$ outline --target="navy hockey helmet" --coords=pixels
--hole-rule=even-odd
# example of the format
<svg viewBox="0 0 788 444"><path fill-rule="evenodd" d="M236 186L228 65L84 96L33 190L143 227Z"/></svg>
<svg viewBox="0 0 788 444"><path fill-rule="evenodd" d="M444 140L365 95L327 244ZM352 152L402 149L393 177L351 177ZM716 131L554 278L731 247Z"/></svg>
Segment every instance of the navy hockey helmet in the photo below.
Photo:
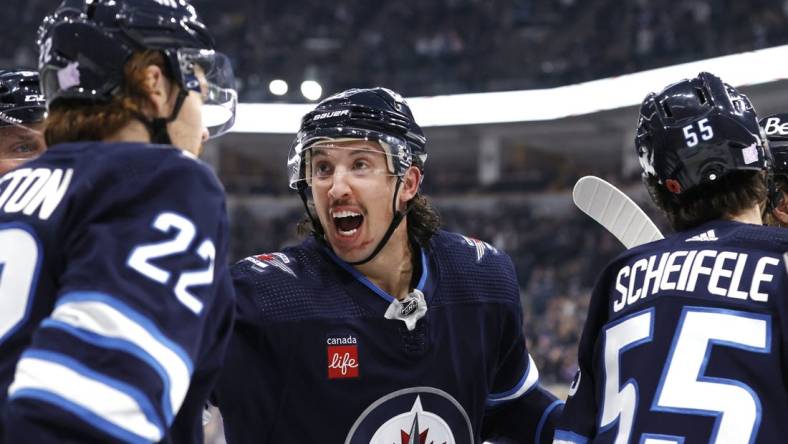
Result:
<svg viewBox="0 0 788 444"><path fill-rule="evenodd" d="M407 103L398 93L385 88L377 87L369 89L350 89L329 97L320 102L314 110L303 117L299 131L292 145L288 156L289 184L292 189L306 188L310 182L309 150L317 142L341 139L361 139L377 141L386 150L389 173L401 177L412 164L423 170L427 157L425 136L415 120Z"/></svg>
<svg viewBox="0 0 788 444"><path fill-rule="evenodd" d="M771 153L773 162L772 167L772 171L775 176L780 176L788 180L788 113L779 113L765 117L759 122L769 143L769 149Z"/></svg>
<svg viewBox="0 0 788 444"><path fill-rule="evenodd" d="M225 56L215 51L214 42L192 6L184 0L63 0L58 9L43 21L38 31L39 67L43 92L50 106L56 105L62 100L78 100L106 103L122 88L125 64L136 51L159 50L166 58L168 73L179 85L184 98L188 91L197 91L203 98L205 123L212 136L223 134L234 124L237 97L231 65ZM195 71L199 66L209 83L201 86ZM176 118L180 105L178 105L170 120Z"/></svg>
<svg viewBox="0 0 788 444"><path fill-rule="evenodd" d="M780 205L783 197L782 191L777 183L775 183L775 178L784 183L788 182L788 113L779 113L765 117L760 121L760 125L768 141L772 160L772 174L769 181L769 204L770 208L775 208Z"/></svg>
<svg viewBox="0 0 788 444"><path fill-rule="evenodd" d="M31 124L41 122L46 118L46 103L39 86L39 77L37 71L23 70L0 70L0 127Z"/></svg>
<svg viewBox="0 0 788 444"><path fill-rule="evenodd" d="M759 126L756 113L748 98L737 90L710 73L702 72L696 78L683 80L667 87L658 94L650 93L644 100L641 106L635 141L635 147L645 176L653 176L672 193L679 194L703 184L712 182L733 171L746 170L759 171L767 168L769 161L768 148Z"/></svg>

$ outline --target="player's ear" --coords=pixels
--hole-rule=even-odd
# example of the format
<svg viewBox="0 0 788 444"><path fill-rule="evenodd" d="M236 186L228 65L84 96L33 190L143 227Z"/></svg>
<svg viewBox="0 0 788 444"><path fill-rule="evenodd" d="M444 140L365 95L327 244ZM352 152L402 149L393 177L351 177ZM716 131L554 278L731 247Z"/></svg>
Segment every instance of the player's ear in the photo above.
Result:
<svg viewBox="0 0 788 444"><path fill-rule="evenodd" d="M785 191L781 191L782 195L779 205L772 210L772 214L775 219L780 222L781 225L788 227L788 195Z"/></svg>
<svg viewBox="0 0 788 444"><path fill-rule="evenodd" d="M144 71L144 83L151 108L154 117L165 117L169 115L168 110L168 101L171 95L171 89L172 85L160 67L156 65L148 65Z"/></svg>
<svg viewBox="0 0 788 444"><path fill-rule="evenodd" d="M406 202L413 198L417 194L421 180L422 174L421 170L415 166L411 166L403 175L401 189L399 194L401 202Z"/></svg>

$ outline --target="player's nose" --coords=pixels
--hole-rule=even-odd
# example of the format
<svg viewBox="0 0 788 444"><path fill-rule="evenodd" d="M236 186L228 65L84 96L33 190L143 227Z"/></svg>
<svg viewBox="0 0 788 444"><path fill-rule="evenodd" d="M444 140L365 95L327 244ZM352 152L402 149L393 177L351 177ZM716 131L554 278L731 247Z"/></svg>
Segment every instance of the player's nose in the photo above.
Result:
<svg viewBox="0 0 788 444"><path fill-rule="evenodd" d="M341 171L338 169L334 173L331 179L331 184L328 191L328 194L331 199L334 200L340 199L350 194L350 187L347 180L349 176L345 171Z"/></svg>

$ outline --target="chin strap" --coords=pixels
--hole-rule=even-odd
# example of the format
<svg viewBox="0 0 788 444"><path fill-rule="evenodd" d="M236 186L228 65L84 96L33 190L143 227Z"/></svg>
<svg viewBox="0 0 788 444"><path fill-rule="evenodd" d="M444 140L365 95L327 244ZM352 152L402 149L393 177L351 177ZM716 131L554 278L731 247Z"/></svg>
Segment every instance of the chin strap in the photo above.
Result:
<svg viewBox="0 0 788 444"><path fill-rule="evenodd" d="M396 206L397 197L402 183L401 177L398 177L392 202L393 217L388 229L381 240L371 254L366 258L362 260L353 262L349 262L347 263L354 266L364 264L372 260L384 247L396 229L411 209L412 207L409 202L404 212L397 211Z"/></svg>
<svg viewBox="0 0 788 444"><path fill-rule="evenodd" d="M149 134L151 143L153 144L172 145L171 139L167 129L167 124L177 119L177 118L185 100L189 93L182 88L181 88L176 99L175 106L171 115L167 118L158 117L150 119L139 113L136 114L136 118L144 124Z"/></svg>
<svg viewBox="0 0 788 444"><path fill-rule="evenodd" d="M371 254L363 260L347 263L352 266L365 264L375 258L384 247L397 228L413 207L409 201L407 207L404 211L397 211L396 206L397 197L402 183L401 177L398 177L392 202L393 218L386 232L381 240ZM298 190L299 195L304 205L307 215L311 221L315 238L327 245L325 238L325 233L318 219L312 213L309 208L306 193L306 186Z"/></svg>

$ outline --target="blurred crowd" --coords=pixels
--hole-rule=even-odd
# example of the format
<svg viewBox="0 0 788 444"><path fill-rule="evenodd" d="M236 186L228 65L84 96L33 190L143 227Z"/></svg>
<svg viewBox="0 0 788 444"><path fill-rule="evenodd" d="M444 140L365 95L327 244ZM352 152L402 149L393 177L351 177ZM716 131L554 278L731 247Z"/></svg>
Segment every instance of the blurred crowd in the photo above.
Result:
<svg viewBox="0 0 788 444"><path fill-rule="evenodd" d="M788 0L666 0L658 2L643 0L436 0L427 2L415 0L376 2L352 0L286 2L270 0L192 0L214 33L220 49L232 57L240 82L241 99L245 101L304 101L297 88L302 80L319 80L325 93L355 87L383 85L397 90L407 97L475 91L495 91L556 86L716 56L788 43ZM4 37L0 43L0 64L34 66L36 59L34 43L35 31L44 14L61 0L24 0L23 7L7 8L0 17ZM290 93L280 99L268 91L269 81L280 78L290 82Z"/></svg>
<svg viewBox="0 0 788 444"><path fill-rule="evenodd" d="M291 93L281 100L303 101L297 86L303 80L318 80L326 92L377 85L388 86L409 97L475 91L494 91L548 87L628 73L661 66L788 43L788 0L691 0L687 1L609 0L438 0L426 2L415 0L376 2L353 0L284 2L267 0L196 0L222 47L233 56L242 80L242 98L247 101L279 100L268 92L268 82L279 77L291 84Z"/></svg>

